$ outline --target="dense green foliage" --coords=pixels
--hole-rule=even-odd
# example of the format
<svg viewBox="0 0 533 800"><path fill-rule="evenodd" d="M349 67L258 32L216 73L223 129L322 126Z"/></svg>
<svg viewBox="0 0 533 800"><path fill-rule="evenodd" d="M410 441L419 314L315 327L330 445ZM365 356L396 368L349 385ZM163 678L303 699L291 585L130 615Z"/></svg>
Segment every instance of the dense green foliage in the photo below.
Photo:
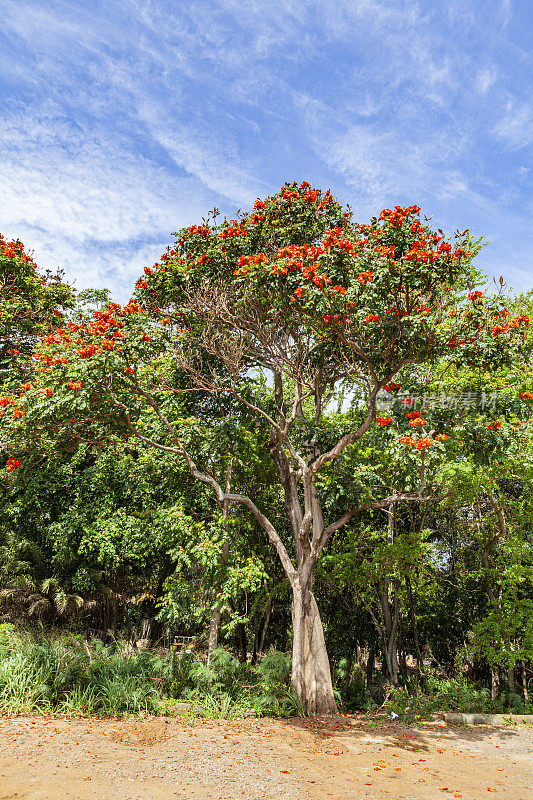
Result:
<svg viewBox="0 0 533 800"><path fill-rule="evenodd" d="M215 650L209 668L204 662L189 655L178 655L175 649L135 650L122 641L109 648L96 638L89 644L80 636L51 636L28 631L23 632L6 623L0 626L0 711L7 714L27 713L48 713L117 715L143 713L173 715L182 714L216 717L244 716L248 714L285 716L299 712L298 699L290 693L286 682L290 669L288 657L274 650L265 656L259 667L242 664L229 652L221 648Z"/></svg>
<svg viewBox="0 0 533 800"><path fill-rule="evenodd" d="M311 580L324 628L336 698L346 710L383 708L409 718L440 710L530 711L533 682L533 376L529 322L532 298L472 290L479 276L471 261L480 246L465 233L452 245L419 221L417 208L388 210L362 226L328 194L290 184L235 220L213 221L179 231L174 246L138 281L136 298L125 307L111 303L105 292L86 293L75 305L72 293L57 277L40 276L20 243L0 243L1 444L3 469L0 478L0 677L0 708L11 713L34 710L74 713L170 713L183 701L205 715L286 714L303 710L290 690L291 586L274 546L246 505L217 499L205 477L237 496L250 497L273 527L289 559L299 560L278 467L302 471L341 440L347 443L312 478L326 520L347 519L323 546ZM305 383L318 375L330 388L321 409ZM294 403L291 435L275 443L273 418L287 418ZM277 386L265 376L269 362L282 361ZM173 642L185 638L193 653L178 656ZM205 476L200 483L191 475L191 464ZM304 486L294 490L304 509Z"/></svg>

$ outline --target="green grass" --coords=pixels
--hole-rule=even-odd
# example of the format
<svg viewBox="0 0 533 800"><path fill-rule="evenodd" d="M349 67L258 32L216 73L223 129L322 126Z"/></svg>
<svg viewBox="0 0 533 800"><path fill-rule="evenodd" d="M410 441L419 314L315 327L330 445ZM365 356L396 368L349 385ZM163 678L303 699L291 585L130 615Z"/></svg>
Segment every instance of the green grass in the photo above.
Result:
<svg viewBox="0 0 533 800"><path fill-rule="evenodd" d="M38 713L47 714L120 716L147 714L172 716L183 715L211 718L231 718L249 716L304 716L302 705L289 689L290 658L282 652L270 651L257 667L239 663L231 653L220 648L213 655L211 666L207 666L205 659L187 654L181 656L171 650L133 650L124 643L106 646L98 639L88 642L78 635L53 635L44 631L20 630L9 624L0 624L0 713L9 715ZM488 690L462 679L429 676L427 693L399 686L381 708L387 713L393 712L405 721L416 721L439 711L526 713L530 712L519 695L504 694L494 703ZM348 683L344 673L339 673L344 695L336 693L345 710L372 711L376 708L359 673Z"/></svg>
<svg viewBox="0 0 533 800"><path fill-rule="evenodd" d="M299 701L288 690L289 658L283 654L274 652L267 655L259 668L242 665L228 652L222 649L215 651L210 668L203 660L187 655L178 656L173 650L156 651L146 650L136 651L120 642L110 648L97 639L89 643L74 635L53 636L40 632L19 631L13 625L0 625L0 712L9 715L37 713L58 713L70 715L105 715L110 716L184 713L179 701L187 703L191 713L208 718L227 718L245 716L252 711L258 716L272 715L281 716L299 713Z"/></svg>

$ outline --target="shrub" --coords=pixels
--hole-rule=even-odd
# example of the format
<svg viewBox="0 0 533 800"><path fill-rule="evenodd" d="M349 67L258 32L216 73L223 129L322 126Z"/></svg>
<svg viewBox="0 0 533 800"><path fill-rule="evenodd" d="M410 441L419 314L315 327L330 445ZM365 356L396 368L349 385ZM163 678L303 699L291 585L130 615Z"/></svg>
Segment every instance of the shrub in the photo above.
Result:
<svg viewBox="0 0 533 800"><path fill-rule="evenodd" d="M213 654L210 666L188 654L180 656L174 651L133 650L122 641L108 647L97 639L88 644L79 636L52 637L39 633L21 632L11 625L0 625L0 712L10 714L42 712L47 713L116 715L150 713L154 714L184 712L183 706L178 706L179 700L188 702L197 714L212 718L245 716L253 709L256 714L286 715L302 713L301 704L289 691L290 657L272 650L258 668L242 664L229 652L219 647Z"/></svg>
<svg viewBox="0 0 533 800"><path fill-rule="evenodd" d="M515 693L503 694L494 702L491 698L490 691L485 687L481 687L463 678L439 678L429 675L427 693L410 692L405 688L398 687L384 703L383 708L388 712L394 712L401 720L411 721L429 716L433 713L447 711L469 713L523 713L527 710L523 699Z"/></svg>

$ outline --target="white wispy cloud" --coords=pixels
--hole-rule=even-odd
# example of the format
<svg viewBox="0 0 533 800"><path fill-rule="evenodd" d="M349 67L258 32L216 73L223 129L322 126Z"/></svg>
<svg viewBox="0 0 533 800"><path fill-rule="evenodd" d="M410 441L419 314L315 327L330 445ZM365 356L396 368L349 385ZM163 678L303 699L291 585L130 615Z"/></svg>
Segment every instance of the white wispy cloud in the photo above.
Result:
<svg viewBox="0 0 533 800"><path fill-rule="evenodd" d="M528 58L523 45L510 38L516 27L516 11L510 0L487 6L482 0L450 0L445 6L432 0L259 0L244 4L239 0L123 0L118 4L100 0L1 0L0 75L1 110L0 159L4 186L0 195L0 229L27 240L44 266L63 265L80 286L106 284L125 297L138 269L158 256L173 230L201 218L214 204L229 214L298 175L327 186L365 215L393 202L421 201L451 225L471 217L480 232L487 231L495 242L493 252L505 253L498 243L519 233L523 241L514 258L515 270L533 248L531 233L520 222L528 201L524 176L526 147L531 143L531 104L525 90Z"/></svg>
<svg viewBox="0 0 533 800"><path fill-rule="evenodd" d="M172 175L145 157L130 152L115 138L109 140L103 130L82 131L50 110L29 124L22 111L5 119L0 136L0 168L2 176L2 229L8 235L23 238L36 249L40 265L47 267L66 265L70 275L81 286L106 284L114 259L115 271L120 258L125 258L124 270L131 282L131 264L138 266L140 252L151 262L160 255L161 243L170 241L170 232L181 225L196 220L204 211L209 198L204 188L194 177ZM153 243L153 248L140 244L147 240Z"/></svg>
<svg viewBox="0 0 533 800"><path fill-rule="evenodd" d="M533 142L533 104L529 103L518 103L513 99L508 101L505 113L494 126L494 133L512 148L522 148Z"/></svg>
<svg viewBox="0 0 533 800"><path fill-rule="evenodd" d="M489 68L483 68L478 71L475 77L474 85L481 95L485 95L494 85L497 79L497 70L493 67Z"/></svg>

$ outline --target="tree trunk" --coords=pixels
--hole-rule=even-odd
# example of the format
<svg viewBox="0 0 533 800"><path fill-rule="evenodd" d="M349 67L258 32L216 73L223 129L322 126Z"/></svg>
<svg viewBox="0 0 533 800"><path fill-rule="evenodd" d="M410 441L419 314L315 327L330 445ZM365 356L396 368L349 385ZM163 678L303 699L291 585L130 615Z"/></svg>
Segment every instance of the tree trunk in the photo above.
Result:
<svg viewBox="0 0 533 800"><path fill-rule="evenodd" d="M337 714L337 708L334 696L330 668L320 615L312 590L303 590L297 582L293 587L292 612L293 634L293 647L291 688L300 698L306 712L312 714Z"/></svg>
<svg viewBox="0 0 533 800"><path fill-rule="evenodd" d="M238 660L242 663L247 663L247 642L246 629L244 623L240 622L237 626L236 631L237 644L238 656L237 654Z"/></svg>
<svg viewBox="0 0 533 800"><path fill-rule="evenodd" d="M529 705L529 694L528 689L527 676L526 665L525 660L522 660L521 665L521 669L522 685L525 703Z"/></svg>
<svg viewBox="0 0 533 800"><path fill-rule="evenodd" d="M218 635L220 624L221 614L224 603L220 600L213 609L210 622L207 661L207 666L210 666L212 654L218 645ZM221 561L221 567L223 571L228 563L230 545L227 537L223 543ZM229 493L231 489L231 483L233 456L229 461L227 466L226 473L225 492ZM229 514L229 501L225 500L221 503L223 520L225 524Z"/></svg>
<svg viewBox="0 0 533 800"><path fill-rule="evenodd" d="M383 643L383 664L386 670L386 675L393 686L398 686L398 655L397 640L400 609L398 598L398 581L394 580L394 589L391 596L391 589L389 579L385 575L380 600L384 624L381 634ZM388 507L388 523L387 538L391 545L394 541L395 522L394 515L394 503ZM392 600L392 612L390 605Z"/></svg>
<svg viewBox="0 0 533 800"><path fill-rule="evenodd" d="M261 656L264 649L267 631L269 626L270 620L271 615L273 607L273 603L274 602L270 601L263 621L258 646L258 656Z"/></svg>
<svg viewBox="0 0 533 800"><path fill-rule="evenodd" d="M398 627L399 662L400 668L400 673L404 679L407 679L408 673L408 668L406 658L406 651L404 639L404 635L402 621L402 616L400 612Z"/></svg>
<svg viewBox="0 0 533 800"><path fill-rule="evenodd" d="M500 688L500 678L499 669L497 665L491 665L490 669L491 671L491 697L492 701L496 701L498 699Z"/></svg>
<svg viewBox="0 0 533 800"><path fill-rule="evenodd" d="M398 686L398 667L397 636L399 615L400 609L396 590L396 586L392 597L393 609L391 614L389 595L390 591L389 581L385 579L383 590L380 599L384 622L384 627L381 631L383 646L384 665L386 669L386 675L393 686Z"/></svg>
<svg viewBox="0 0 533 800"><path fill-rule="evenodd" d="M111 601L110 614L109 621L108 636L112 641L116 641L116 637L118 618L118 597L114 592Z"/></svg>
<svg viewBox="0 0 533 800"><path fill-rule="evenodd" d="M133 636L133 632L132 628L131 617L127 601L124 606L126 622L128 634L128 642L130 645L134 645Z"/></svg>
<svg viewBox="0 0 533 800"><path fill-rule="evenodd" d="M508 688L510 692L515 693L516 691L516 687L514 675L514 663L513 665L509 665L507 674L507 678Z"/></svg>
<svg viewBox="0 0 533 800"><path fill-rule="evenodd" d="M371 644L366 664L366 684L367 688L372 684L374 667L375 657L375 648L374 644Z"/></svg>
<svg viewBox="0 0 533 800"><path fill-rule="evenodd" d="M208 647L207 664L209 666L211 662L212 653L218 647L218 636L222 611L224 605L223 601L219 601L212 610L210 623ZM228 539L223 542L222 557L222 569L226 566L228 560L230 547Z"/></svg>
<svg viewBox="0 0 533 800"><path fill-rule="evenodd" d="M415 597L413 593L412 586L409 576L405 576L410 617L414 642L416 652L418 676L424 690L427 690L427 678L423 661L423 657L419 640L417 618Z"/></svg>
<svg viewBox="0 0 533 800"><path fill-rule="evenodd" d="M207 662L208 668L210 665L213 652L217 647L218 643L218 633L220 624L221 614L223 603L219 602L212 610L210 623L208 647Z"/></svg>
<svg viewBox="0 0 533 800"><path fill-rule="evenodd" d="M259 621L256 630L254 641L254 647L251 664L256 664L260 658L264 649L266 634L268 629L273 606L273 601L270 599L267 606L265 614Z"/></svg>

